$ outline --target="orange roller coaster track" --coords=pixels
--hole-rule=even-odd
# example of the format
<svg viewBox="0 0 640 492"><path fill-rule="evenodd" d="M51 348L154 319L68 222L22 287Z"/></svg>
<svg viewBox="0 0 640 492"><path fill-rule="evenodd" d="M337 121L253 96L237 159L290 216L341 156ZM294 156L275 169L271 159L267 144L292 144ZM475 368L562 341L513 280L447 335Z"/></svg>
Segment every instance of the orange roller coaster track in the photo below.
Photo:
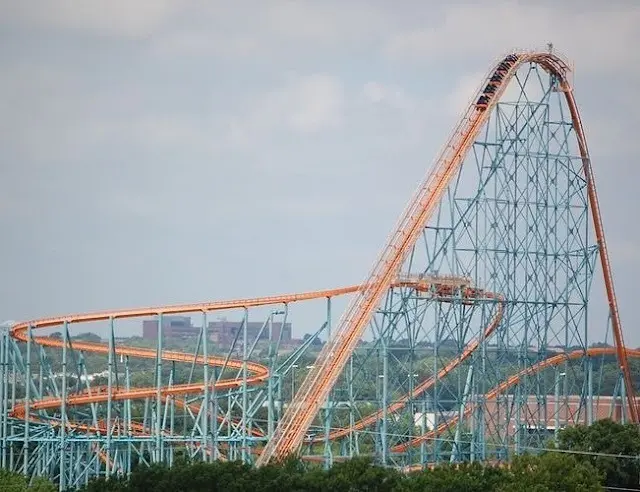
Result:
<svg viewBox="0 0 640 492"><path fill-rule="evenodd" d="M71 324L92 321L100 321L137 316L152 315L158 313L185 313L200 310L208 312L240 307L252 307L277 304L288 304L299 301L330 297L335 297L360 291L365 286L351 286L342 288L287 295L199 304L191 304L122 311L113 311L49 318L16 324L11 328L11 334L16 340L27 342L27 333L29 329L49 328L67 323ZM95 388L70 396L64 402L66 406L77 406L103 402L144 399L156 396L156 387L116 390L108 393L106 387ZM480 342L480 337L469 343L461 354L453 359L434 376L421 383L412 392L391 405L387 410L394 413L404 407L410 398L421 394L433 386L437 379L445 377L466 360L476 349ZM453 292L446 278L400 278L392 283L392 287L408 287L425 293L434 287L434 298L446 302ZM167 361L203 364L240 370L243 366L243 361L218 357L208 357L173 351L163 351L162 358ZM61 408L63 401L60 397L49 397L38 401L18 403L10 413L11 417L35 421L40 420L32 412ZM498 300L498 309L483 334L484 339L489 337L500 323L503 311L503 300L501 296L465 285L460 294L468 301L482 297ZM372 425L383 414L381 410L356 422L354 426L331 432L328 439L334 440ZM204 383L178 384L160 389L162 397L202 393L204 389ZM116 346L113 351L118 355L152 359L156 357L156 350L121 346ZM249 363L248 369L253 375L246 379L248 385L255 385L264 382L269 376L268 368L258 363ZM98 343L74 341L73 346L75 350L108 355L110 346ZM98 426L94 426L69 422L67 428L85 432L110 432L107 422L100 422ZM232 378L211 384L209 388L221 390L241 387L243 379ZM31 339L43 347L62 348L64 341L49 337L37 336ZM149 429L133 422L129 431L139 435L148 435ZM253 436L264 436L262 432L252 428ZM321 441L325 436L318 436L312 441ZM197 411L199 407L191 405L192 409Z"/></svg>
<svg viewBox="0 0 640 492"><path fill-rule="evenodd" d="M239 308L244 308L293 303L308 300L336 297L356 292L363 288L362 286L349 286L349 287L274 296L208 303L192 304L109 311L56 317L17 323L10 329L11 337L26 344L29 330L48 328L69 324L130 318L159 314L177 314L201 311L210 312ZM113 401L121 400L142 399L156 395L156 388L138 388L128 391L115 391L110 396L104 392L81 394L69 397L65 402L69 405L83 405L105 401L110 397ZM201 355L165 350L162 354L162 360L169 361L202 364L241 370L244 361L210 356L206 359ZM162 395L184 395L200 393L204 388L204 383L176 385L162 389ZM114 352L119 355L150 359L156 359L156 351L152 349L116 346ZM253 374L247 378L247 385L255 385L265 381L269 376L268 368L260 364L249 362L247 370ZM73 346L75 350L101 354L109 354L109 346L101 343L74 341ZM52 397L28 404L31 411L58 408L63 403L61 398ZM33 336L32 340L43 347L64 348L64 341L46 336ZM242 379L233 378L219 381L211 385L211 389L225 389L236 388L244 384ZM410 286L421 289L427 289L430 285L420 280L411 281L404 280L394 283L398 286ZM14 408L11 415L28 419L26 405L22 403Z"/></svg>
<svg viewBox="0 0 640 492"><path fill-rule="evenodd" d="M497 64L484 82L476 97L458 124L442 152L418 189L401 218L390 240L384 249L364 284L365 288L351 302L340 321L333 337L323 348L314 367L300 388L294 400L279 423L274 435L257 461L258 465L266 464L272 459L295 453L302 444L306 431L332 388L386 291L427 223L488 117L490 110L496 105L518 68L525 63L534 63L558 79L560 89L566 96L578 142L601 260L619 363L623 371L632 422L638 422L638 413L635 402L632 379L624 346L622 330L598 200L584 130L568 77L568 66L562 59L552 53L542 52L521 52L508 55Z"/></svg>
<svg viewBox="0 0 640 492"><path fill-rule="evenodd" d="M462 166L464 159L519 68L525 64L532 64L540 67L557 81L557 90L564 95L577 141L604 280L615 347L578 350L562 353L538 362L514 374L484 394L486 399L496 398L527 376L576 358L615 354L624 380L629 418L637 424L639 420L628 357L640 357L640 351L626 350L594 179L584 131L570 82L568 65L556 54L545 52L516 52L504 57L489 71L473 101L457 125L444 148L412 198L367 278L360 285L294 294L204 303L154 307L61 316L17 323L10 328L10 337L19 342L66 350L70 346L68 340L33 335L31 331L70 324L197 312L207 313L216 311L288 304L351 294L352 299L346 310L271 434L252 428L248 433L255 438L269 438L262 448L254 447L258 466L298 453L302 445L335 440L372 426L382 418L384 412L396 412L406 406L411 399L423 394L469 359L484 341L494 334L504 319L506 299L504 294L470 286L470 281L453 277L453 285L445 276L402 276L401 269ZM437 302L453 302L453 298L471 305L480 300L491 301L495 308L483 331L445 364L403 396L348 426L327 431L324 435L307 436L308 430L339 378L386 293L392 288L408 288L420 293L428 292ZM158 350L73 340L73 350L99 354L124 356L178 362L246 371L244 377L220 379L210 384L205 382L127 389L94 388L65 397L53 396L17 402L7 413L8 417L30 423L42 422L37 412L75 406L106 402L197 395L205 391L229 390L267 384L272 375L268 367L260 363L228 357L189 354L170 350ZM389 452L400 453L436 437L473 411L474 405L467 402L459 416L440 423L431 431L390 447ZM63 418L57 426L85 433L109 433L121 423L104 419L90 424L67 421ZM148 437L152 432L145 425L131 422L126 432ZM110 453L97 449L96 454L111 467ZM197 413L201 406L186 403L186 398L180 405Z"/></svg>

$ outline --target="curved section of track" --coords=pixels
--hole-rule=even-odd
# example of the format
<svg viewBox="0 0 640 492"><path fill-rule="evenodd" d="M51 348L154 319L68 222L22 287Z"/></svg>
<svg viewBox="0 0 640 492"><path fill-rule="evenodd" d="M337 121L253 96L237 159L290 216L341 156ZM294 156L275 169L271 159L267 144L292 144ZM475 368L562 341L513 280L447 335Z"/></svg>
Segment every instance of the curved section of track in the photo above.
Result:
<svg viewBox="0 0 640 492"><path fill-rule="evenodd" d="M504 310L504 298L500 295L488 292L483 292L476 289L467 288L462 294L465 299L477 299L481 297L489 299L494 299L498 301L496 312L485 329L481 337L476 338L466 345L462 352L456 357L451 360L434 375L424 381L415 387L412 392L405 395L387 407L385 410L381 409L358 421L351 427L336 430L330 433L328 437L332 440L347 436L350 432L361 430L367 427L375 424L378 420L382 418L385 411L389 413L396 412L404 408L411 399L419 396L426 391L433 387L437 380L444 378L458 367L473 354L483 339L489 338L502 321ZM313 441L316 442L322 441L325 437L321 435L314 437Z"/></svg>
<svg viewBox="0 0 640 492"><path fill-rule="evenodd" d="M35 330L60 326L66 323L71 324L149 316L195 312L208 312L231 309L255 307L291 303L321 298L338 296L356 292L361 286L352 286L343 288L314 291L303 293L215 302L107 311L47 318L17 323L11 327L10 334L14 339L27 343L29 329ZM162 351L162 359L166 361L181 362L205 364L204 356L172 351ZM121 346L115 346L114 350L117 355L155 359L157 351L150 349ZM247 369L253 374L246 380L249 385L257 384L267 379L269 375L268 367L249 361ZM109 345L96 343L73 341L73 349L108 355ZM174 385L164 390L166 395L196 393L204 389L202 384ZM243 369L243 361L211 356L206 361L209 365L237 369ZM147 387L133 390L114 393L113 399L133 399L153 396ZM68 404L85 404L105 401L106 394L95 394L93 395L79 395L68 400ZM41 336L33 336L32 340L45 347L64 348L64 340ZM44 409L59 406L61 399L52 398L30 404L31 409ZM243 381L236 379L217 381L211 388L226 389L240 386Z"/></svg>
<svg viewBox="0 0 640 492"><path fill-rule="evenodd" d="M631 375L626 355L599 205L585 136L581 120L568 78L569 66L556 55L546 52L519 52L508 55L497 64L484 81L474 101L463 116L431 171L426 176L400 220L389 242L383 250L365 283L366 287L351 302L337 326L333 337L323 348L316 362L280 421L274 435L257 461L258 466L297 452L312 421L334 385L384 294L397 274L424 227L433 214L442 197L488 118L490 111L497 103L520 66L526 63L537 64L559 81L559 88L564 92L570 111L579 146L597 240L599 247L619 363L624 374L631 420L637 422L638 418Z"/></svg>
<svg viewBox="0 0 640 492"><path fill-rule="evenodd" d="M630 418L638 423L638 413L627 355L640 356L640 351L625 351L622 331L597 195L584 130L569 81L567 64L554 54L537 52L512 53L503 59L490 71L477 96L457 126L433 168L427 175L402 216L395 231L366 280L361 285L303 293L219 302L165 306L64 316L18 323L11 328L11 336L20 342L27 342L30 330L76 323L191 312L202 312L292 303L307 300L356 294L337 326L332 339L325 344L316 362L280 421L274 434L257 460L258 465L297 451L301 446L308 428L337 379L386 291L393 286L413 287L419 290L430 287L426 281L399 281L398 275L403 262L439 203L452 178L460 168L469 149L518 68L525 63L537 64L557 79L559 88L565 95L577 137L600 256L615 341L615 349L593 349L554 356L510 377L486 395L490 398L518 383L522 377L555 365L565 360L582 356L616 353L625 380ZM74 394L64 402L68 405L81 405L112 400L138 399L157 396L157 387L115 391L110 395L103 392ZM475 351L480 342L480 338L469 343L462 352L435 375L418 385L412 392L390 406L387 411L398 411L411 398L429 389L437 379L445 376L457 367ZM241 370L246 367L243 361L211 356L206 358L176 351L162 351L161 358L167 361L196 363ZM61 407L62 399L51 397L17 405L12 412L13 417L37 420L30 412ZM468 290L464 296L471 298L490 297L498 301L498 309L481 336L489 337L502 320L504 299L498 294ZM204 391L204 382L163 387L160 395L185 395ZM269 377L268 367L249 361L246 366L250 373L246 380L247 385L261 384ZM334 440L373 424L383 413L379 411L357 422L353 428L335 430L328 437ZM452 419L431 432L393 448L393 452L400 452L433 437L455 423L457 419ZM156 350L115 345L114 354L145 358L156 358ZM103 354L109 354L109 347L102 344L74 341L73 349ZM36 335L33 340L44 347L63 348L65 341ZM211 384L210 388L227 389L241 386L244 382L239 379L225 379ZM68 427L83 431L102 430L107 424L101 423L96 427L67 422ZM142 433L146 430L141 427L132 430ZM468 406L463 415L472 411Z"/></svg>
<svg viewBox="0 0 640 492"><path fill-rule="evenodd" d="M192 312L196 309L207 312L228 309L232 307L251 307L338 296L355 292L365 287L350 286L342 288L279 296L202 304L192 304L153 308L85 314L35 320L14 325L11 331L12 336L19 341L27 342L29 326L33 329L58 326L64 323L78 323L159 314ZM504 309L504 296L466 285L457 292L466 302L474 302L480 299L497 301L497 310L481 336L467 344L462 353L453 359L435 375L419 384L414 390L389 406L385 411L394 412L401 410L410 399L418 396L432 387L438 379L444 378L472 355L482 340L490 337L502 320ZM68 406L77 406L103 402L142 399L157 396L156 387L114 390L109 397L106 387L95 387L68 397L64 403ZM438 284L438 278L398 278L391 286L411 288L425 293L435 287L434 298L441 302L450 302L456 293L448 283ZM241 360L229 360L219 357L208 357L173 351L164 351L161 358L166 361L204 364L241 370L244 365ZM351 427L335 430L328 436L331 441L373 425L384 414L382 409L358 421ZM62 398L50 397L29 402L29 419L35 423L42 420L32 412L57 409L62 405ZM161 389L161 396L197 394L204 390L204 383L172 385ZM116 346L113 351L119 355L144 358L156 358L156 350L121 346ZM249 362L247 368L253 375L246 379L249 385L259 384L269 377L268 367ZM67 422L67 427L82 432L110 432L106 421L102 420L96 425ZM77 350L108 355L109 345L74 341L73 348ZM242 379L228 379L216 382L210 387L223 390L242 386ZM34 341L44 346L62 348L64 344L62 340L46 337L32 337ZM151 430L141 424L133 422L129 428L120 430L140 436L150 435ZM27 412L26 402L21 402L15 406L10 415L15 418L25 419ZM199 412L199 405L175 400L178 405L188 406L194 412ZM250 429L253 437L264 437L263 433L257 429ZM318 435L312 441L322 441L326 436ZM113 422L111 426L112 430L121 425Z"/></svg>
<svg viewBox="0 0 640 492"><path fill-rule="evenodd" d="M243 299L227 301L110 311L54 317L17 323L10 330L11 337L26 344L29 336L29 329L34 330L59 326L65 323L71 324L166 314L175 314L201 311L208 312L238 308L244 308L293 303L308 300L340 296L357 292L366 287L355 285L347 287L276 296ZM116 390L109 394L96 388L91 391L70 396L65 401L66 405L73 406L110 401L134 400L157 396L157 389L152 387L124 390ZM244 367L243 361L214 356L210 356L206 359L201 355L197 355L175 351L162 351L162 360L173 362L194 363L240 370ZM32 411L57 409L62 405L62 399L58 397L50 397L38 400L18 403L11 412L10 417L39 421L37 416L31 414ZM204 382L173 385L161 389L161 396L197 394L204 390ZM122 346L114 346L115 355L152 359L156 359L156 350L152 349ZM267 367L254 362L247 362L247 369L251 374L246 381L249 386L263 383L270 375ZM433 284L432 279L397 279L391 286L398 287L408 287L423 291L429 290ZM75 350L108 355L110 347L106 344L78 341L74 341L72 345ZM239 378L220 380L210 385L211 389L223 390L243 386L243 380ZM53 348L63 348L65 341L44 336L32 336L32 340L42 346ZM93 426L69 422L67 427L82 431L105 431L106 425ZM130 429L142 435L146 430L141 426ZM476 290L470 289L467 295L477 295ZM255 428L251 434L262 435Z"/></svg>
<svg viewBox="0 0 640 492"><path fill-rule="evenodd" d="M585 350L577 350L570 352L561 353L541 361L511 376L504 381L493 388L485 395L486 400L490 400L494 399L499 395L520 382L524 377L529 376L548 368L556 366L566 361L587 356L591 357L605 355L612 355L617 353L616 348L606 347L596 347ZM410 441L395 446L391 448L391 452L400 453L425 441L432 440L448 428L458 423L460 419L460 414L456 416L440 425L431 431L415 438ZM640 357L640 349L625 349L625 356L630 356L635 358ZM467 417L471 414L475 407L469 403L462 414L463 419Z"/></svg>

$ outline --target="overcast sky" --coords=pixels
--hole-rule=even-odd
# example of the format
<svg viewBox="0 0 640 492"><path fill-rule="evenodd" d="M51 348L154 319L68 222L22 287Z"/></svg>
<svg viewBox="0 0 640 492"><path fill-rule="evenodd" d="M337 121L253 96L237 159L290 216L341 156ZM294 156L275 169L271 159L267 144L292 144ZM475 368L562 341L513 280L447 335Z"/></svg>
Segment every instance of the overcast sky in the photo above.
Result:
<svg viewBox="0 0 640 492"><path fill-rule="evenodd" d="M0 0L0 255L0 319L22 319L78 311L263 295L351 284L363 279L411 193L491 63L513 47L542 48L550 41L575 63L575 85L589 140L628 344L640 346L636 292L640 276L639 169L637 164L640 70L640 7L636 1L497 2L269 1L208 2L181 0L139 0L20 2ZM605 319L602 308L592 320L594 330L602 330ZM601 282L593 293L602 299Z"/></svg>

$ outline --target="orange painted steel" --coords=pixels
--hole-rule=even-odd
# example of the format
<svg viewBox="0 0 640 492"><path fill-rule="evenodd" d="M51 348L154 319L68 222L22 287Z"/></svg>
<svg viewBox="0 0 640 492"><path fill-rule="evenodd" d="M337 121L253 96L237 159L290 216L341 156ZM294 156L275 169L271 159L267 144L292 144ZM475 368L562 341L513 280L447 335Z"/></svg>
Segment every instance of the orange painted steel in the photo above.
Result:
<svg viewBox="0 0 640 492"><path fill-rule="evenodd" d="M587 183L588 197L592 212L593 221L600 252L600 257L612 326L612 331L614 336L617 358L624 377L631 421L635 423L640 422L640 416L636 401L634 384L626 353L622 327L618 308L608 250L605 237L596 187L587 146L587 142L576 102L567 80L562 80L562 88L567 94L567 100L573 123L575 128L583 166L583 170Z"/></svg>
<svg viewBox="0 0 640 492"><path fill-rule="evenodd" d="M26 343L29 329L49 328L62 325L66 322L70 324L148 316L185 313L203 311L203 312L290 303L321 298L337 296L356 292L361 286L348 287L302 293L227 301L119 310L54 317L22 322L13 325L10 331L11 336L17 340ZM168 361L205 364L204 356L168 350L162 352L162 359ZM156 350L136 347L114 346L114 352L118 355L156 359ZM268 368L260 364L248 361L247 368L253 375L247 378L247 384L254 385L264 381L270 376ZM128 391L117 391L113 393L113 400L137 399L155 395L155 388L139 388ZM204 389L204 384L183 384L164 388L161 394L166 395L197 393ZM78 341L73 340L73 349L95 353L108 354L110 349L106 344ZM68 404L85 404L106 401L108 394L82 394L68 398ZM243 368L243 361L231 359L227 360L223 357L209 356L207 362L211 366L222 366L239 370ZM33 336L33 341L43 346L55 348L63 348L64 340L42 336ZM30 403L30 408L36 409L54 408L62 402L58 397ZM211 387L218 389L226 389L242 386L242 380L236 379L220 380Z"/></svg>
<svg viewBox="0 0 640 492"><path fill-rule="evenodd" d="M201 311L205 312L291 303L316 299L335 297L357 292L365 286L354 285L346 287L300 293L225 301L109 311L54 317L18 323L12 326L10 333L12 337L21 342L27 342L29 326L32 330L76 323L91 322L157 315L185 313ZM116 389L109 395L105 388L100 388L70 396L65 400L65 404L70 406L113 401L142 399L157 396L157 388L151 387L124 390ZM62 399L58 397L50 397L28 402L29 414L26 410L26 402L20 402L10 411L10 416L32 421L38 420L30 412L58 408L62 405ZM202 393L204 389L204 382L174 385L161 388L160 393L162 397ZM168 350L162 352L162 359L166 361L205 364L204 356ZM246 379L248 386L263 383L269 376L269 368L254 362L247 362L247 370L253 374ZM114 346L113 350L116 354L142 358L156 359L156 350L152 349L122 346ZM101 354L109 354L109 346L105 344L73 340L72 347L77 350ZM398 287L411 287L421 290L428 290L433 280L429 278L402 278L392 284ZM243 361L213 356L209 356L206 361L209 365L240 370L243 368ZM219 380L209 387L221 390L241 387L244 383L241 378ZM42 336L32 336L33 341L43 346L55 348L63 348L64 340ZM67 427L83 431L104 430L98 427L68 422ZM142 428L131 427L140 434L144 433ZM259 436L263 434L253 429L252 435ZM200 408L193 404L192 409Z"/></svg>
<svg viewBox="0 0 640 492"><path fill-rule="evenodd" d="M386 410L381 409L369 415L358 421L351 427L336 430L331 432L328 436L330 440L337 439L346 436L351 432L361 430L376 423L383 415L385 411L389 413L398 411L405 407L411 398L417 397L429 389L435 384L437 380L444 378L462 364L478 347L482 340L488 338L495 330L499 325L502 320L504 309L504 300L503 296L492 293L485 293L479 292L475 289L468 289L463 294L464 299L478 298L483 296L490 299L492 298L498 300L497 310L481 337L476 338L466 345L461 354L450 361L434 375L424 381L414 388L412 392L405 395L400 398L387 407ZM313 441L319 442L325 439L324 435L314 436Z"/></svg>
<svg viewBox="0 0 640 492"><path fill-rule="evenodd" d="M588 197L600 254L616 349L598 348L557 355L539 363L507 379L488 394L489 398L517 383L523 376L579 356L615 353L624 376L630 420L638 423L638 412L627 355L639 356L640 352L625 350L624 341L597 194L583 127L568 76L569 68L563 60L554 54L537 52L518 52L505 58L490 71L480 90L485 87L492 74L501 72L501 82L488 82L495 87L490 96L478 95L458 124L441 154L410 202L390 239L365 282L360 285L294 294L205 303L164 306L63 316L18 323L11 328L11 336L22 342L27 342L28 330L58 326L63 324L110 320L147 316L211 311L284 304L356 293L340 321L331 339L325 345L256 463L261 466L273 459L297 452L302 444L306 431L332 388L386 291L393 286L426 289L436 281L432 279L401 279L398 275L403 262L439 203L452 178L460 168L469 149L518 68L525 63L535 63L557 78L568 104L576 134L588 191ZM76 405L157 396L157 387L113 391L111 396L104 392L78 394L68 397L65 404ZM398 411L410 399L430 388L437 379L445 376L470 356L481 342L478 338L465 347L464 351L433 376L416 387L412 392L390 406L387 411ZM203 356L173 351L162 351L162 360L242 369L245 362L212 356L205 360ZM51 397L31 402L27 413L25 403L18 404L11 413L14 417L37 420L30 411L58 408L62 403L61 398ZM498 300L497 312L483 333L484 338L490 336L502 319L504 299L499 295L465 287L465 298L491 297ZM204 391L204 383L192 383L160 388L161 396L194 394ZM383 414L381 410L355 423L354 427L332 431L328 437L335 439L373 424ZM261 384L269 377L268 367L252 362L246 362L250 374L245 381L249 385ZM156 358L157 354L154 349L114 346L114 354L145 358ZM104 354L110 353L107 345L88 342L73 341L73 349ZM453 419L430 433L393 448L395 453L427 439L454 423ZM65 341L36 335L32 340L46 347L63 348ZM210 388L227 389L243 386L242 379L225 379L212 384ZM102 430L108 424L100 422L96 427L67 422L68 427L86 431ZM136 424L131 430L141 434L146 430Z"/></svg>
<svg viewBox="0 0 640 492"><path fill-rule="evenodd" d="M578 142L588 189L589 200L602 262L619 363L624 374L631 420L639 422L631 376L623 342L622 332L603 229L584 131L568 77L569 67L560 57L548 52L517 52L504 57L489 73L477 95L455 129L444 149L416 192L364 284L365 288L350 303L338 324L332 339L325 344L314 365L278 424L274 434L255 464L259 466L299 451L308 428L334 385L381 300L437 206L452 179L462 164L469 150L487 119L490 111L497 103L519 67L526 63L535 63L557 78L570 108L574 129L578 137ZM492 82L490 76L498 72L502 76L499 82ZM494 86L487 96L483 89L488 85Z"/></svg>
<svg viewBox="0 0 640 492"><path fill-rule="evenodd" d="M577 350L570 352L561 353L541 361L511 376L490 390L485 396L485 400L492 400L511 387L519 383L522 378L526 376L532 375L545 369L556 366L568 360L575 359L587 356L591 357L617 354L617 349L612 347L596 347L583 350ZM398 453L405 451L425 441L433 439L448 428L455 424L459 421L459 415L456 416L438 426L436 429L415 438L410 441L397 445L391 448L391 452ZM625 356L640 357L640 349L625 349ZM474 405L468 404L462 414L463 417L467 417L474 409Z"/></svg>

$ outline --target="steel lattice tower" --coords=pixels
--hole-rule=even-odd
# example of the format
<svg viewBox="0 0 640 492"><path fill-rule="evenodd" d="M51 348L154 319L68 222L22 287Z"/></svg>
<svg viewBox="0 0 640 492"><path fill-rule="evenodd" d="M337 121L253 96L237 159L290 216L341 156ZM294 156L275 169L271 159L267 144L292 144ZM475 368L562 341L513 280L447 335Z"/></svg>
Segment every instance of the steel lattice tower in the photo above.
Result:
<svg viewBox="0 0 640 492"><path fill-rule="evenodd" d="M486 77L465 118L482 129L450 161L446 187L427 189L433 194L442 192L427 221L419 222L419 236L389 284L367 284L299 294L65 316L15 324L0 336L0 465L31 477L47 476L57 481L61 489L81 485L94 476L130 475L133 466L175 462L180 455L199 460L235 459L258 464L275 453L269 446L303 432L302 458L329 466L335 461L359 455L373 456L387 466L410 467L442 462L507 460L516 453L540 450L565 425L593 422L597 375L593 369L594 356L613 357L615 349L588 347L589 301L598 258L603 262L616 349L623 346L603 237L593 232L597 203L582 133L565 81L554 72L560 59L533 52L523 64L501 62ZM334 342L343 334L333 314L333 299L341 295L364 296L380 285L385 285L379 302L353 352ZM318 303L310 337L299 347L285 351L273 325L295 318L298 303ZM195 345L182 352L166 345L161 332L165 316L189 313L203 325ZM115 337L116 327L124 318L145 319L158 319L158 341L154 347L124 347ZM304 413L306 402L299 402L326 376L321 369L342 356L346 361L322 401L311 402L319 411ZM220 313L241 321L230 347L220 351L211 340L208 322ZM611 405L634 394L619 350L620 381ZM89 323L102 323L109 334L106 344L71 337L93 329ZM314 363L310 356L317 335L327 341ZM635 407L622 405L622 418L638 419ZM308 426L286 416L298 412L311 422ZM97 369L106 371L100 383L89 378ZM490 88L501 80L508 72L508 87ZM56 338L41 333L42 327L58 330ZM249 321L260 321L258 333L248 330ZM140 373L147 371L152 380L139 385ZM464 154L464 162L455 168L451 163ZM494 92L498 95L491 105L486 98ZM627 350L629 356L640 357L640 352Z"/></svg>
<svg viewBox="0 0 640 492"><path fill-rule="evenodd" d="M408 277L450 275L469 279L483 294L471 302L462 294L462 288L446 297L409 288L392 288L367 331L372 342L355 351L332 394L333 401L323 407L312 435L323 433L320 421L330 414L332 429L348 428L375 409L380 412L373 424L340 437L341 444L324 445L323 452L329 462L332 457L373 452L383 463L398 465L444 461L508 459L510 455L542 448L560 426L592 422L594 380L588 350L588 306L598 247L592 228L586 182L571 116L557 78L531 63L519 68L500 102L495 106L482 131L402 269ZM435 428L452 419L454 424L414 446L401 446L423 430ZM574 350L572 357L537 371L543 363L560 350ZM397 411L387 410L429 378L434 380L424 391L407 399ZM519 380L487 399L492 389L518 373ZM464 355L473 342L479 344L471 354Z"/></svg>

